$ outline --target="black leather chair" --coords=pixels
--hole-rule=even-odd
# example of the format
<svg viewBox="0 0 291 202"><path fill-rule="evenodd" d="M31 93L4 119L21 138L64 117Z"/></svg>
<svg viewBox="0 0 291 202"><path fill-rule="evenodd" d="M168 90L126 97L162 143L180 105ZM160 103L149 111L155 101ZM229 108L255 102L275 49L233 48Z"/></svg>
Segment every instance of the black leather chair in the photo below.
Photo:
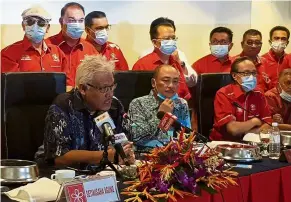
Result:
<svg viewBox="0 0 291 202"><path fill-rule="evenodd" d="M117 87L114 93L115 96L121 101L124 106L125 111L128 111L129 105L131 101L135 98L143 96L149 94L150 91L152 87L151 86L151 79L153 76L153 72L137 71L128 71L124 72L116 72L115 75L115 82L117 83Z"/></svg>
<svg viewBox="0 0 291 202"><path fill-rule="evenodd" d="M198 132L202 134L208 138L212 128L213 128L214 118L214 100L216 93L220 88L229 84L233 82L229 73L220 73L218 74L203 74L199 75L197 84L195 90L195 108L197 113L198 125Z"/></svg>
<svg viewBox="0 0 291 202"><path fill-rule="evenodd" d="M1 75L2 79L2 89L1 87L2 95L1 103L2 109L2 125L1 129L2 133L2 143L1 148L2 154L2 158L33 160L36 151L43 141L44 127L44 122L47 111L53 100L57 95L66 91L66 76L62 73L40 73L37 72L33 73L6 73Z"/></svg>

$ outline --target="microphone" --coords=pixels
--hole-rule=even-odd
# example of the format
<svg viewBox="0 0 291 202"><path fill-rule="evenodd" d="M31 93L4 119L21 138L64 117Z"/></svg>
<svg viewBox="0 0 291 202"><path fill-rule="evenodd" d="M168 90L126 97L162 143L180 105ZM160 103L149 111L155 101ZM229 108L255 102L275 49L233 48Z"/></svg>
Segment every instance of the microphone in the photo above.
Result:
<svg viewBox="0 0 291 202"><path fill-rule="evenodd" d="M181 128L184 128L186 133L189 133L194 132L196 135L198 139L199 139L209 148L206 143L207 143L208 139L204 136L201 134L197 132L192 130L192 129L185 126L177 120L173 119L173 121L172 128L173 126L175 130L180 131L181 131ZM157 114L157 116L161 121L163 118L167 113L163 112L164 111L159 111ZM171 114L170 112L169 114Z"/></svg>
<svg viewBox="0 0 291 202"><path fill-rule="evenodd" d="M272 127L272 125L259 117L260 116L255 115L254 113L249 110L248 110L245 108L241 106L241 105L234 101L232 101L232 104L237 107L249 113L260 120L262 122Z"/></svg>
<svg viewBox="0 0 291 202"><path fill-rule="evenodd" d="M140 125L138 124L129 117L127 113L123 113L123 118L128 120L133 124L134 124L141 129L147 133L146 135L139 137L136 141L135 139L135 143L136 143L142 140L143 139L148 137L151 138L155 137L156 140L163 145L165 144L156 138L157 137L160 130L158 128L158 131L157 129L155 133L151 135L151 133L145 129Z"/></svg>

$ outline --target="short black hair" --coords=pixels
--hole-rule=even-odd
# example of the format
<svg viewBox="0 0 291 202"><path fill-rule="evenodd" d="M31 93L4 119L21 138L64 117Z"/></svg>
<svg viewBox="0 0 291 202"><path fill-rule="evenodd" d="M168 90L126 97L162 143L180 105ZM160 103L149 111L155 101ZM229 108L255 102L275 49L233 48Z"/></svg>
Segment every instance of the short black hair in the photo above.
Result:
<svg viewBox="0 0 291 202"><path fill-rule="evenodd" d="M174 66L167 64L162 64L158 66L157 66L154 71L153 78L156 79L159 73L162 68L168 66L172 67L178 71L180 73Z"/></svg>
<svg viewBox="0 0 291 202"><path fill-rule="evenodd" d="M238 72L238 65L243 62L245 61L249 61L253 63L254 65L254 63L251 58L250 58L246 56L242 56L244 57L239 57L233 61L233 63L231 65L231 69L230 73L233 73Z"/></svg>
<svg viewBox="0 0 291 202"><path fill-rule="evenodd" d="M255 29L250 29L246 31L243 35L243 41L244 41L247 35L254 36L255 36L259 35L262 40L262 36L261 32Z"/></svg>
<svg viewBox="0 0 291 202"><path fill-rule="evenodd" d="M217 27L213 29L210 34L210 41L214 33L225 33L227 34L230 41L231 43L233 38L233 33L229 28L223 27Z"/></svg>
<svg viewBox="0 0 291 202"><path fill-rule="evenodd" d="M85 10L83 6L80 4L75 2L71 2L66 4L65 5L61 10L61 16L62 18L65 14L66 10L70 7L76 7L80 8L83 12L85 15Z"/></svg>
<svg viewBox="0 0 291 202"><path fill-rule="evenodd" d="M106 18L106 14L104 12L100 11L93 11L86 15L85 20L85 26L87 27L91 27L92 23L92 19L97 18Z"/></svg>
<svg viewBox="0 0 291 202"><path fill-rule="evenodd" d="M289 29L283 26L276 26L272 28L269 34L270 36L270 41L272 38L272 36L275 31L284 31L287 33L287 37L288 41L290 37L290 33Z"/></svg>
<svg viewBox="0 0 291 202"><path fill-rule="evenodd" d="M150 36L151 40L157 38L157 33L158 35L157 31L159 26L167 26L172 27L176 32L176 28L174 22L174 21L168 18L162 17L156 19L151 23L150 28Z"/></svg>

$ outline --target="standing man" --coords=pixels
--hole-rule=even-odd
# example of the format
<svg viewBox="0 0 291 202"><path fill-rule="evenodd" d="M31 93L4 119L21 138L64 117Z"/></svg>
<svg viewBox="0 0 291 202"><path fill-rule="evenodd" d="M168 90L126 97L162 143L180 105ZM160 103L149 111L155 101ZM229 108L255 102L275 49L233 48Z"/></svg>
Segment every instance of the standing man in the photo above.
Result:
<svg viewBox="0 0 291 202"><path fill-rule="evenodd" d="M168 19L163 17L155 19L151 24L150 29L150 35L152 42L154 46L154 51L151 53L139 59L134 65L132 70L139 71L154 71L157 66L164 64L168 64L176 68L180 73L180 83L178 91L179 96L187 100L191 98L188 88L185 81L184 73L183 69L181 65L181 61L172 55L176 51L177 47L176 43L177 39L175 33L175 29L172 23L170 23Z"/></svg>
<svg viewBox="0 0 291 202"><path fill-rule="evenodd" d="M249 29L243 34L243 38L241 44L242 48L242 52L234 58L243 57L245 56L248 57L252 60L256 67L258 74L258 86L263 92L267 89L265 85L265 81L262 76L262 73L267 64L265 63L267 63L266 59L259 56L260 50L261 52L262 42L262 35L260 31L253 29Z"/></svg>
<svg viewBox="0 0 291 202"><path fill-rule="evenodd" d="M232 40L233 36L233 32L228 28L224 27L218 27L214 29L213 29L210 34L210 40L209 47L210 45L211 54L208 55L196 61L192 66L196 71L198 74L207 73L215 73L230 72L230 68L231 66L232 60L229 55L229 52L233 46Z"/></svg>
<svg viewBox="0 0 291 202"><path fill-rule="evenodd" d="M115 62L115 70L121 70L125 71L129 69L128 66L127 62L119 46L113 43L108 41L108 31L110 30L110 26L108 23L108 21L105 13L101 11L94 11L90 13L85 17L85 28L87 35L86 41L90 43L94 46L98 53L103 55L109 60L111 60Z"/></svg>
<svg viewBox="0 0 291 202"><path fill-rule="evenodd" d="M264 57L267 61L267 65L265 68L264 74L263 75L265 80L267 84L267 90L269 90L273 88L277 85L278 81L279 74L282 70L287 68L291 68L288 63L288 60L290 60L290 66L291 64L291 54L287 55L284 51L288 44L289 44L290 32L286 27L281 26L277 26L273 28L272 28L270 32L270 39L269 41L271 48L268 53L265 54L261 57Z"/></svg>
<svg viewBox="0 0 291 202"><path fill-rule="evenodd" d="M241 141L246 133L251 132L258 133L262 130L269 127L268 125L263 123L261 119L271 124L272 120L270 110L264 94L256 88L257 77L257 70L252 60L247 57L239 57L232 64L230 73L235 83L226 86L217 91L214 102L214 128L210 136L210 140L213 140Z"/></svg>
<svg viewBox="0 0 291 202"><path fill-rule="evenodd" d="M75 80L76 70L79 65L83 60L85 55L94 55L98 54L94 47L83 39L81 37L84 31L84 27L85 27L84 23L85 13L83 6L75 2L71 2L66 4L61 10L61 16L59 19L61 26L61 31L56 35L49 37L48 41L53 44L59 46L66 56L68 61L70 73L73 80L72 81L71 86L75 87Z"/></svg>
<svg viewBox="0 0 291 202"><path fill-rule="evenodd" d="M22 22L22 27L25 32L24 39L8 46L1 51L1 72L42 72L40 71L49 72L63 72L67 73L67 86L72 80L68 71L68 65L64 54L59 47L51 44L47 44L44 40L44 36L48 31L50 27L49 22L51 19L50 15L41 7L33 7L24 11L22 14L23 21Z"/></svg>

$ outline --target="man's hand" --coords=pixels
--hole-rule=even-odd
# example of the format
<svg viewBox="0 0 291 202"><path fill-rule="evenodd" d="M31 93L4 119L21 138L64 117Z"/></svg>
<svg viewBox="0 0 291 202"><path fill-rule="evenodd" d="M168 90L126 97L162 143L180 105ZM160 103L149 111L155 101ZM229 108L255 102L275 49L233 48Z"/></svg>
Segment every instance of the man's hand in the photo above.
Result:
<svg viewBox="0 0 291 202"><path fill-rule="evenodd" d="M172 54L173 59L179 63L180 65L181 61L179 57L178 50L175 50Z"/></svg>
<svg viewBox="0 0 291 202"><path fill-rule="evenodd" d="M261 120L255 117L251 119L251 120L255 127L256 126L261 126L262 124Z"/></svg>
<svg viewBox="0 0 291 202"><path fill-rule="evenodd" d="M283 124L283 119L281 115L280 114L276 114L274 115L273 116L273 121L278 123L279 124Z"/></svg>
<svg viewBox="0 0 291 202"><path fill-rule="evenodd" d="M173 101L167 98L167 99L164 100L161 104L158 110L158 111L162 111L166 113L169 112L167 113L172 113L172 112L174 108L174 106Z"/></svg>
<svg viewBox="0 0 291 202"><path fill-rule="evenodd" d="M123 146L123 149L127 157L126 160L129 162L127 163L134 164L135 162L135 155L133 149L133 144L132 142L128 142L127 144ZM119 157L119 162L120 160L121 164L124 164L123 160Z"/></svg>

